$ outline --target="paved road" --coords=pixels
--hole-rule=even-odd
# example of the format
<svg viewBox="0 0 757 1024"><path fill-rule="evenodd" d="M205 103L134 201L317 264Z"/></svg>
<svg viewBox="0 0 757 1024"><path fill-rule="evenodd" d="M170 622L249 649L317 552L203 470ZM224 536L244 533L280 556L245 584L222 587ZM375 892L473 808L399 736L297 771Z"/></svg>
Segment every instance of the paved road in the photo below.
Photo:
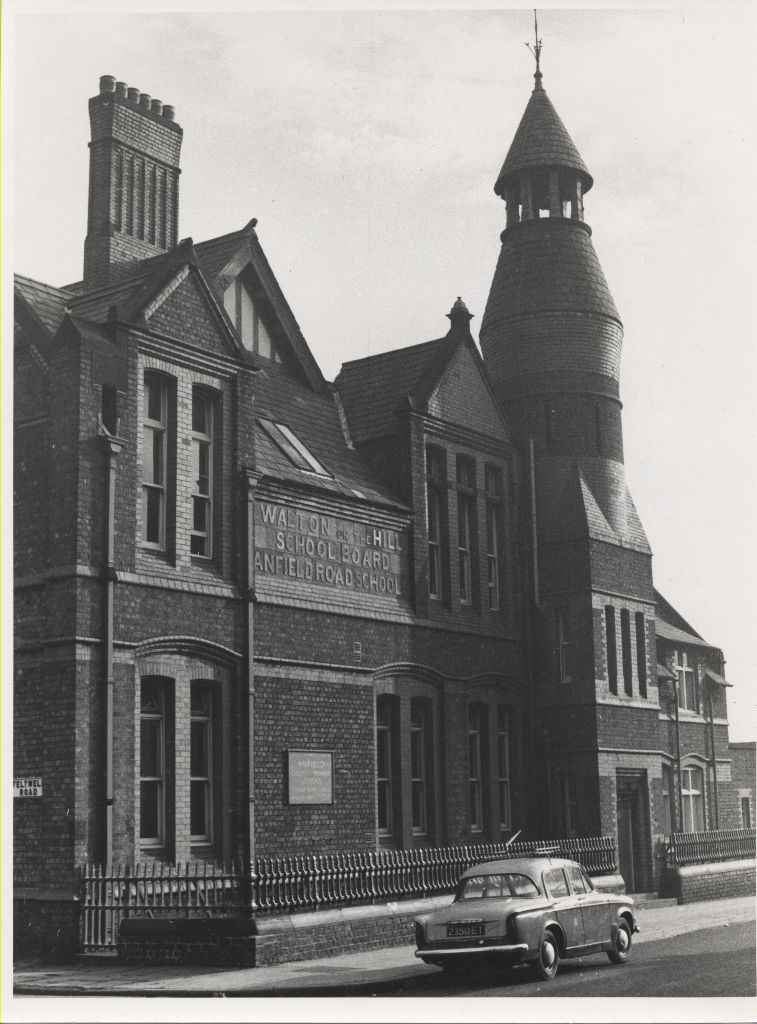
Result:
<svg viewBox="0 0 757 1024"><path fill-rule="evenodd" d="M399 986L395 992L382 991L384 996L460 997L612 997L616 996L687 997L754 996L756 992L755 977L755 931L753 923L745 922L728 926L721 926L637 945L630 962L622 966L612 966L604 955L562 962L556 980L546 983L532 981L528 972L521 969L497 975L490 972L460 980L449 981L440 970L437 979L429 978L423 986L405 990Z"/></svg>
<svg viewBox="0 0 757 1024"><path fill-rule="evenodd" d="M105 1009L111 997L132 996L195 996L210 995L279 997L405 995L418 985L418 995L428 995L430 989L459 996L490 993L533 996L541 986L514 977L505 989L493 978L468 986L451 988L439 969L422 963L413 956L413 946L402 946L307 961L293 961L275 966L231 969L204 966L144 967L122 965L113 960L64 964L17 963L14 972L14 992L20 997L49 997L42 1002L53 1014L59 996L88 996ZM591 995L596 995L594 975L604 984L619 986L618 995L633 978L632 995L639 995L636 985L646 986L646 975L638 974L639 963L648 968L650 984L672 985L691 974L695 987L708 967L699 963L704 950L726 955L726 962L704 994L722 990L734 994L743 990L744 979L754 979L755 898L737 897L730 899L667 907L639 908L638 918L641 931L637 936L631 964L613 969L602 955L562 965L561 975L542 994L582 994L587 983ZM647 956L643 949L652 946L655 952ZM745 968L743 949L750 949ZM693 945L685 945L684 936L689 936ZM4 986L0 995L7 997L8 988ZM49 1019L43 1015L32 1019L39 1021ZM757 1020L757 1013L745 1019ZM735 977L730 975L737 962Z"/></svg>

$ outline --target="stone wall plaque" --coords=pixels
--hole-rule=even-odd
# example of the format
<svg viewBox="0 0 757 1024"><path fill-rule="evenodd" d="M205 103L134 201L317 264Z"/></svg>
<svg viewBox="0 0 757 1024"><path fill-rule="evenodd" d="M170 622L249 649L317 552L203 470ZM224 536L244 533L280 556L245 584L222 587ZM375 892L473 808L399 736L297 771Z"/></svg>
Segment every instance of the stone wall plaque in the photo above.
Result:
<svg viewBox="0 0 757 1024"><path fill-rule="evenodd" d="M290 805L307 804L333 804L333 752L320 750L290 750L286 751L288 756L288 801Z"/></svg>

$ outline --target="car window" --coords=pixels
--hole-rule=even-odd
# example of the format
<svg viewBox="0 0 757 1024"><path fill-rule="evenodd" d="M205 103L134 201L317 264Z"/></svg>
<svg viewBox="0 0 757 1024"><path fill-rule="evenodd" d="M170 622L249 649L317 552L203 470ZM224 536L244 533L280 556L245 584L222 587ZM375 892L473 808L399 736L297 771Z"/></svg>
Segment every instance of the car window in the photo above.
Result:
<svg viewBox="0 0 757 1024"><path fill-rule="evenodd" d="M580 869L584 882L586 888L586 892L594 892L595 888L592 881L589 877L584 869L581 866Z"/></svg>
<svg viewBox="0 0 757 1024"><path fill-rule="evenodd" d="M562 868L553 868L545 871L543 876L546 889L552 897L563 896L568 895L569 891L566 877Z"/></svg>
<svg viewBox="0 0 757 1024"><path fill-rule="evenodd" d="M570 866L566 869L571 886L573 892L581 894L589 891L586 885L585 878L579 866Z"/></svg>
<svg viewBox="0 0 757 1024"><path fill-rule="evenodd" d="M538 887L531 878L521 874L510 874L509 879L513 895L517 897L534 897L540 895Z"/></svg>
<svg viewBox="0 0 757 1024"><path fill-rule="evenodd" d="M457 898L459 900L468 900L483 897L486 886L486 881L485 877L479 876L467 878L461 883Z"/></svg>
<svg viewBox="0 0 757 1024"><path fill-rule="evenodd" d="M462 881L456 899L460 901L485 898L534 897L540 895L538 887L531 879L526 876L518 874L504 873L469 877Z"/></svg>

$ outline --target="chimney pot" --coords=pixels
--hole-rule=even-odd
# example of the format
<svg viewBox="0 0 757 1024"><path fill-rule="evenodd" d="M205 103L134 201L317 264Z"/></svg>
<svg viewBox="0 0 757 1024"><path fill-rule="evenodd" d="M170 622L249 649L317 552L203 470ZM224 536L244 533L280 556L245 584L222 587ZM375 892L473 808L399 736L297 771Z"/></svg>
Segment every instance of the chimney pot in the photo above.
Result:
<svg viewBox="0 0 757 1024"><path fill-rule="evenodd" d="M128 87L128 98L131 102L138 103L140 98L140 92L138 88L134 87Z"/></svg>
<svg viewBox="0 0 757 1024"><path fill-rule="evenodd" d="M99 89L100 93L111 93L115 91L116 87L116 80L113 76L107 75L100 76Z"/></svg>
<svg viewBox="0 0 757 1024"><path fill-rule="evenodd" d="M151 105L151 99L150 95L145 93L141 93L139 100L140 105L147 110L149 110Z"/></svg>
<svg viewBox="0 0 757 1024"><path fill-rule="evenodd" d="M152 99L150 109L152 113L161 114L163 109L163 105L161 100L157 99Z"/></svg>
<svg viewBox="0 0 757 1024"><path fill-rule="evenodd" d="M173 105L167 104L163 106L163 116L168 120L173 121L175 117L175 109Z"/></svg>
<svg viewBox="0 0 757 1024"><path fill-rule="evenodd" d="M127 84L122 81L116 81L116 95L120 97L125 99L127 96Z"/></svg>

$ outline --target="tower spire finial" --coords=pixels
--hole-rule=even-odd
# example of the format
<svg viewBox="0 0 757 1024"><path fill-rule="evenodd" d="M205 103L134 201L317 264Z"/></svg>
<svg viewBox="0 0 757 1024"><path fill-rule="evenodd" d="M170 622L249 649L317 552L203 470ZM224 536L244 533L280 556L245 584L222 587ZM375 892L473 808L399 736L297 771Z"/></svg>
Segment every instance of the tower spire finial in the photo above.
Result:
<svg viewBox="0 0 757 1024"><path fill-rule="evenodd" d="M533 46L529 43L525 43L535 58L536 64L536 69L534 77L536 82L535 89L542 89L541 83L542 75L540 68L540 58L542 47L542 41L539 37L538 30L537 12L534 8L534 21L535 41Z"/></svg>

